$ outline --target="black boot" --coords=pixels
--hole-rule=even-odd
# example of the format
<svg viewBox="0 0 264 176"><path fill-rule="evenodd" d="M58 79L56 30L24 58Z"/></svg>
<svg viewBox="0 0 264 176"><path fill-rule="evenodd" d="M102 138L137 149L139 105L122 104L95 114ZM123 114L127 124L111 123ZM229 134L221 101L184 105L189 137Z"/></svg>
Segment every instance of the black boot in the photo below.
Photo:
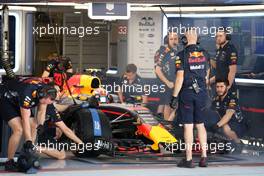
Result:
<svg viewBox="0 0 264 176"><path fill-rule="evenodd" d="M13 160L15 159L12 159L5 162L5 171L18 171L17 167L17 163Z"/></svg>
<svg viewBox="0 0 264 176"><path fill-rule="evenodd" d="M208 167L207 157L201 157L199 164L199 167Z"/></svg>
<svg viewBox="0 0 264 176"><path fill-rule="evenodd" d="M195 167L192 160L187 161L185 158L183 159L179 162L177 166L179 167L186 168L194 168Z"/></svg>

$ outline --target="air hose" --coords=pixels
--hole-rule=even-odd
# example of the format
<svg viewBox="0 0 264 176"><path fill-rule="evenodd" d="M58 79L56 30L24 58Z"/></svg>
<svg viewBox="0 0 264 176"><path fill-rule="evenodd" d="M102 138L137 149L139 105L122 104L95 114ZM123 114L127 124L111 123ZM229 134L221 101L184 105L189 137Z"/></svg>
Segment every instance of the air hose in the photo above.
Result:
<svg viewBox="0 0 264 176"><path fill-rule="evenodd" d="M0 60L3 67L5 71L8 78L10 79L14 79L16 76L13 70L12 70L9 58L10 54L9 49L9 10L7 6L8 5L4 5L2 9L2 23L1 28L2 34L2 45L1 60Z"/></svg>

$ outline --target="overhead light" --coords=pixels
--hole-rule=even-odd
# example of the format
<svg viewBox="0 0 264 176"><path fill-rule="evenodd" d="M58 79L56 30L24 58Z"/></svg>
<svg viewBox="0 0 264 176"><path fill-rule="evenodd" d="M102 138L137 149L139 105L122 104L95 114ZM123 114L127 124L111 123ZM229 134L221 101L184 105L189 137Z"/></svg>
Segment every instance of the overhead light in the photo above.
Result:
<svg viewBox="0 0 264 176"><path fill-rule="evenodd" d="M240 78L236 78L235 81L237 83L244 83L259 84L264 84L264 80L252 79L246 79Z"/></svg>
<svg viewBox="0 0 264 176"><path fill-rule="evenodd" d="M165 12L178 12L180 11L184 13L187 12L211 12L232 11L239 11L256 10L260 10L264 9L264 5L249 5L245 6L208 6L202 7L204 6L198 7L183 7L179 8L178 6L172 7L162 7ZM136 6L132 5L131 7L131 11L160 11L160 7L143 6Z"/></svg>
<svg viewBox="0 0 264 176"><path fill-rule="evenodd" d="M34 7L19 6L8 6L9 10L15 10L30 11L36 11L38 10ZM1 4L0 9L2 9L2 5Z"/></svg>
<svg viewBox="0 0 264 176"><path fill-rule="evenodd" d="M72 6L76 5L76 3L68 2L62 2L64 3L60 2L36 2L34 3L31 2L27 3L10 3L8 4L21 5L26 5L37 6L41 6L41 5L45 6L49 5L47 6Z"/></svg>
<svg viewBox="0 0 264 176"><path fill-rule="evenodd" d="M239 12L235 12L233 13L203 13L199 14L195 13L183 14L167 14L167 17L182 17L199 18L206 18L204 17L208 18L223 17L249 17L264 16L264 12L243 12L237 13Z"/></svg>
<svg viewBox="0 0 264 176"><path fill-rule="evenodd" d="M83 4L76 4L74 5L74 9L86 9L87 10L89 6L89 4L87 3Z"/></svg>
<svg viewBox="0 0 264 176"><path fill-rule="evenodd" d="M116 75L118 72L117 68L109 68L106 72L106 74L112 75Z"/></svg>

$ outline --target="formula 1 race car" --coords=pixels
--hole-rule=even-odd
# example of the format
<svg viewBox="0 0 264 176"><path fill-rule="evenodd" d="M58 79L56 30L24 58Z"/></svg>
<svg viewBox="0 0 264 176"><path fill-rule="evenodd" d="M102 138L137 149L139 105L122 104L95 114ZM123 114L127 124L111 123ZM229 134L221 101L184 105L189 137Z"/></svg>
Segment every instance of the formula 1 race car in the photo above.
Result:
<svg viewBox="0 0 264 176"><path fill-rule="evenodd" d="M142 143L142 147L149 146L152 151L158 151L161 147L166 145L164 144L172 144L177 142L174 136L159 123L148 109L140 105L111 103L112 104L103 104L99 106L99 109L106 114L106 115L110 120L111 125L112 129L112 132L114 139L120 139L116 141L118 145L118 150L131 150L134 146L133 141L137 143ZM128 141L132 138L133 140ZM128 145L123 145L125 143Z"/></svg>
<svg viewBox="0 0 264 176"><path fill-rule="evenodd" d="M76 152L75 154L80 157L97 156L101 154L112 154L117 152L136 151L160 152L160 148L177 142L176 138L158 122L149 110L141 105L135 104L105 103L100 102L98 106L93 101L97 101L98 98L105 101L108 97L95 97L97 96L90 98L88 103L83 103L78 105L74 105L68 108L62 115L64 122L75 131L76 135L82 139L85 143L89 143L93 145L95 149L81 153Z"/></svg>
<svg viewBox="0 0 264 176"><path fill-rule="evenodd" d="M76 104L71 106L65 111L62 114L63 121L67 124L67 126L73 129L78 137L86 143L92 144L93 148L92 150L87 150L83 153L77 152L75 154L80 157L97 156L101 154L112 154L117 152L136 151L160 152L160 149L166 146L177 142L176 138L165 128L158 122L155 116L151 113L149 109L135 102L134 104L123 104L113 101L115 95L108 95L104 89L100 88L100 80L98 77L89 75L73 75L68 81L65 93L71 98L75 99ZM133 97L135 99L140 99L139 97Z"/></svg>
<svg viewBox="0 0 264 176"><path fill-rule="evenodd" d="M73 75L68 81L68 85L64 86L64 93L74 100L75 104L71 106L65 111L62 114L63 119L67 126L72 128L80 139L93 147L92 150L87 150L84 152L76 152L75 154L80 157L84 157L97 156L101 154L105 154L112 155L118 153L132 153L139 152L162 153L166 152L175 153L173 146L179 144L183 136L182 134L183 128L178 126L172 131L166 127L165 123L150 112L150 110L137 102L140 98L136 96L130 98L135 100L134 103L126 104L122 104L116 101L114 95L108 95L104 89L100 88L101 81L96 75ZM228 148L223 150L217 151L217 149L209 150L212 153L224 153L229 152L234 149L228 145L230 141L221 135L208 135L208 145L222 143ZM199 148L194 150L200 152ZM196 141L197 145L200 141ZM178 135L179 130L181 134Z"/></svg>

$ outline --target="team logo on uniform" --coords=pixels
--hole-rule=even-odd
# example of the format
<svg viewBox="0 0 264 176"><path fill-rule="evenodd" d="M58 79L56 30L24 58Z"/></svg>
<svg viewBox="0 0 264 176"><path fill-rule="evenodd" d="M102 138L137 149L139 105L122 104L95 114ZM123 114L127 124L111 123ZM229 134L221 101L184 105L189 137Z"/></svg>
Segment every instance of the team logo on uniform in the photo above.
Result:
<svg viewBox="0 0 264 176"><path fill-rule="evenodd" d="M232 63L235 64L237 60L237 56L235 52L233 52L232 54L231 52L231 57L230 58Z"/></svg>
<svg viewBox="0 0 264 176"><path fill-rule="evenodd" d="M30 105L30 103L26 101L24 101L23 106L25 107L29 107Z"/></svg>
<svg viewBox="0 0 264 176"><path fill-rule="evenodd" d="M194 70L198 70L205 69L205 65L193 65L189 67L191 68L189 69Z"/></svg>
<svg viewBox="0 0 264 176"><path fill-rule="evenodd" d="M165 51L166 53L170 51L170 48L168 47L167 46Z"/></svg>
<svg viewBox="0 0 264 176"><path fill-rule="evenodd" d="M236 105L236 101L233 99L231 99L229 103L229 107L235 107Z"/></svg>
<svg viewBox="0 0 264 176"><path fill-rule="evenodd" d="M175 55L174 52L171 52L170 55L172 57Z"/></svg>
<svg viewBox="0 0 264 176"><path fill-rule="evenodd" d="M234 52L230 54L232 55L230 56L236 56L236 53Z"/></svg>
<svg viewBox="0 0 264 176"><path fill-rule="evenodd" d="M203 57L203 55L204 57L203 52L194 51L196 52L191 52L190 55L190 57Z"/></svg>
<svg viewBox="0 0 264 176"><path fill-rule="evenodd" d="M177 69L180 68L181 64L181 61L179 56L177 56L176 59L175 64Z"/></svg>
<svg viewBox="0 0 264 176"><path fill-rule="evenodd" d="M175 64L176 63L177 64L181 64L181 60L176 60Z"/></svg>
<svg viewBox="0 0 264 176"><path fill-rule="evenodd" d="M37 91L36 90L32 92L32 97L35 98L36 98L37 94Z"/></svg>
<svg viewBox="0 0 264 176"><path fill-rule="evenodd" d="M23 105L25 107L29 107L31 103L31 98L27 96L26 97L24 100Z"/></svg>
<svg viewBox="0 0 264 176"><path fill-rule="evenodd" d="M190 63L202 63L206 62L206 58L204 57L197 57L193 58L189 58L188 61Z"/></svg>

